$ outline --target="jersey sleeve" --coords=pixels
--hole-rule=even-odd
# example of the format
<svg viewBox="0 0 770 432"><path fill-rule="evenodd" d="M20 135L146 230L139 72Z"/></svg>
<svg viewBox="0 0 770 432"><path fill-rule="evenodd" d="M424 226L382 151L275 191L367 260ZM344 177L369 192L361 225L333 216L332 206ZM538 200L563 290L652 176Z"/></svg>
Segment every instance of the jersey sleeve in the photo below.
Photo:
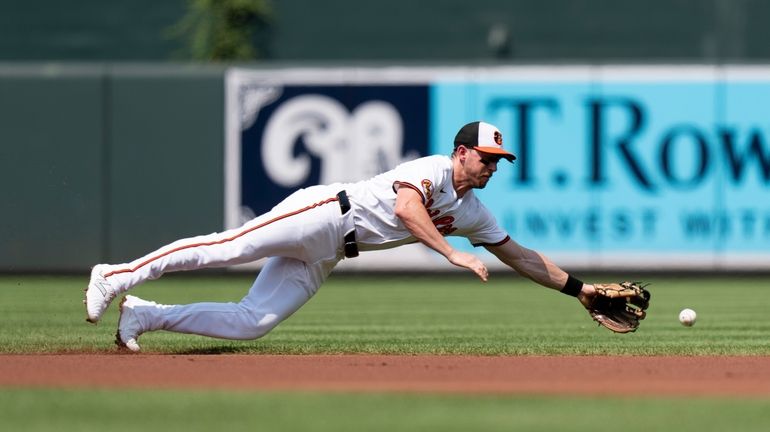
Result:
<svg viewBox="0 0 770 432"><path fill-rule="evenodd" d="M505 230L499 227L496 220L489 210L476 199L475 213L476 213L475 223L471 226L467 236L468 239L474 247L487 246L499 246L510 240L510 237Z"/></svg>
<svg viewBox="0 0 770 432"><path fill-rule="evenodd" d="M445 158L435 157L427 157L402 164L393 170L393 191L397 193L400 188L405 187L411 188L420 194L423 204L430 200L436 190L442 186L449 176L451 164L447 164Z"/></svg>

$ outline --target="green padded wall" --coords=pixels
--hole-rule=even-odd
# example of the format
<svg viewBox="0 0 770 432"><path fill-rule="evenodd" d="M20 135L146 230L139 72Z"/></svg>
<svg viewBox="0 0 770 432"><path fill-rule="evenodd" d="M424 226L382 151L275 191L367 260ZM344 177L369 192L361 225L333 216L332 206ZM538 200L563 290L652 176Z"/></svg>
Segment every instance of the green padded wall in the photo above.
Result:
<svg viewBox="0 0 770 432"><path fill-rule="evenodd" d="M224 69L175 66L18 66L0 65L0 200L3 210L0 222L0 272L65 271L85 272L95 263L129 260L177 238L221 230L223 226Z"/></svg>
<svg viewBox="0 0 770 432"><path fill-rule="evenodd" d="M109 231L106 260L113 262L133 259L180 237L203 234L219 230L223 228L224 124L224 85L222 73L217 71L196 73L152 71L118 71L111 74L110 91L109 136L111 151L109 214Z"/></svg>
<svg viewBox="0 0 770 432"><path fill-rule="evenodd" d="M103 198L106 192L102 181L104 153L101 145L103 136L102 79L98 72L49 72L20 69L15 73L0 73L0 179L2 210L0 229L0 271L27 271L73 269L99 259L103 251L101 242L104 231Z"/></svg>

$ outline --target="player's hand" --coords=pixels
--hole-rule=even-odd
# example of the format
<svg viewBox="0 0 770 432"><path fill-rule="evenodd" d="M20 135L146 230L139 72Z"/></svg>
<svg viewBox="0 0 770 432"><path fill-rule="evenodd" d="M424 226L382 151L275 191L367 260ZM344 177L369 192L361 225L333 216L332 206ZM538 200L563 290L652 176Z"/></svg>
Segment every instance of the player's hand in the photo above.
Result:
<svg viewBox="0 0 770 432"><path fill-rule="evenodd" d="M453 264L462 267L464 267L474 272L482 281L486 282L488 279L488 270L484 264L475 255L455 250L446 258Z"/></svg>
<svg viewBox="0 0 770 432"><path fill-rule="evenodd" d="M578 294L577 297L580 302L584 307L588 308L593 301L593 299L596 295L596 291L593 285L585 283L584 284L581 290Z"/></svg>

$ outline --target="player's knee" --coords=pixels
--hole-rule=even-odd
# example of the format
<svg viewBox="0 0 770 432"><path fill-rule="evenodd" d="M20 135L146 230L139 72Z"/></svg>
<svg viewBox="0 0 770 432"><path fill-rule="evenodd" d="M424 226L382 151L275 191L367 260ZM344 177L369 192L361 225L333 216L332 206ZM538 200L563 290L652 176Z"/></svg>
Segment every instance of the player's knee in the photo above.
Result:
<svg viewBox="0 0 770 432"><path fill-rule="evenodd" d="M277 315L273 314L267 314L259 319L254 321L252 326L248 330L248 339L257 339L262 337L269 333L280 321Z"/></svg>

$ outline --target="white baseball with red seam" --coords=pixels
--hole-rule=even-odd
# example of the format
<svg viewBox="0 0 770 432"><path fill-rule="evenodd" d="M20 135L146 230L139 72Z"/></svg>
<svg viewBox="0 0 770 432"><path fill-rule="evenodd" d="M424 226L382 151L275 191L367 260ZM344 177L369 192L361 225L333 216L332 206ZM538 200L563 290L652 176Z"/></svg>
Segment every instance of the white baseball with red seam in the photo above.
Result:
<svg viewBox="0 0 770 432"><path fill-rule="evenodd" d="M691 309L687 308L682 310L679 314L679 320L681 324L687 327L690 327L695 324L697 316L696 312Z"/></svg>

